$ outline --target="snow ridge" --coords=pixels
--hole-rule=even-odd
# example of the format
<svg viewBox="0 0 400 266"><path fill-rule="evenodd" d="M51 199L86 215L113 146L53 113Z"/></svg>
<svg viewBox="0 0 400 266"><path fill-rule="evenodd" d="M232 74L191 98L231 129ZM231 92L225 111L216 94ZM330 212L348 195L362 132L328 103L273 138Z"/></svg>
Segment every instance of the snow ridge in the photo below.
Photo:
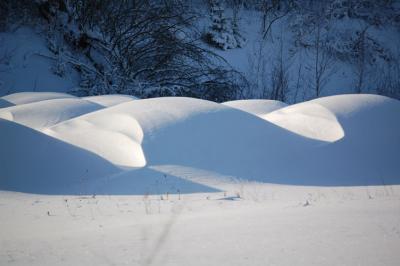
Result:
<svg viewBox="0 0 400 266"><path fill-rule="evenodd" d="M134 194L158 193L163 190L171 193L200 192L217 190L233 180L244 180L269 183L297 185L338 186L351 186L399 184L400 167L396 161L400 154L400 125L398 118L400 111L400 102L386 97L374 95L344 95L327 97L289 106L279 102L262 100L237 101L220 104L198 99L179 97L168 97L139 100L128 96L118 95L79 98L63 94L31 93L20 93L0 98L15 105L0 109L0 152L1 170L0 189L5 190L51 194L89 194L93 193Z"/></svg>

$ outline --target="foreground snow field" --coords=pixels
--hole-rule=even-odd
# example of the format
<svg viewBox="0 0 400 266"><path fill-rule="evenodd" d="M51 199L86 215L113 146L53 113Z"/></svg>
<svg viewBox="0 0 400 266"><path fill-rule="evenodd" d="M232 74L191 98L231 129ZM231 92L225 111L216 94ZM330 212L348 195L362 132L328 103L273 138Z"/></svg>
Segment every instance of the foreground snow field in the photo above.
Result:
<svg viewBox="0 0 400 266"><path fill-rule="evenodd" d="M13 94L0 98L0 258L0 264L31 265L303 265L397 265L399 260L400 232L400 101L376 95L344 95L328 97L289 106L279 102L259 100L235 101L221 104L190 98L158 98L141 100L130 96L116 95L81 98L62 93L29 93Z"/></svg>
<svg viewBox="0 0 400 266"><path fill-rule="evenodd" d="M164 195L164 200L159 196L102 196L90 197L68 196L49 196L0 192L0 226L0 265L7 265L291 265L398 265L400 240L400 186L329 188L251 185L242 186L243 199L229 200L234 194L228 191L225 198L224 193L198 194L177 195Z"/></svg>

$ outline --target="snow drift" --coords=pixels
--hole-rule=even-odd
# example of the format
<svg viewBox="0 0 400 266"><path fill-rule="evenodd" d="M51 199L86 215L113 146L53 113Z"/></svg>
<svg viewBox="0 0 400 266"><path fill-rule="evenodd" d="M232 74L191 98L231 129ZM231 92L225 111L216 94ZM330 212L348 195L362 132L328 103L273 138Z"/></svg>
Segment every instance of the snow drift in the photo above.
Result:
<svg viewBox="0 0 400 266"><path fill-rule="evenodd" d="M317 103L308 102L304 104L298 104L260 116L264 119L290 131L305 137L318 140L332 142L341 139L344 135L343 130L334 113L327 108Z"/></svg>
<svg viewBox="0 0 400 266"><path fill-rule="evenodd" d="M28 101L23 94L6 96L1 99L18 105L0 109L0 142L2 148L0 152L1 169L0 189L38 193L61 194L93 193L132 194L159 193L163 191L174 193L214 191L219 188L218 184L227 180L244 180L293 185L348 186L400 184L400 166L396 161L400 154L400 102L386 97L371 95L345 95L322 98L286 107L281 103L262 101L247 101L221 104L197 99L172 97L136 100L127 96L106 96L83 98L69 97L49 99L44 93L41 98L33 93Z"/></svg>

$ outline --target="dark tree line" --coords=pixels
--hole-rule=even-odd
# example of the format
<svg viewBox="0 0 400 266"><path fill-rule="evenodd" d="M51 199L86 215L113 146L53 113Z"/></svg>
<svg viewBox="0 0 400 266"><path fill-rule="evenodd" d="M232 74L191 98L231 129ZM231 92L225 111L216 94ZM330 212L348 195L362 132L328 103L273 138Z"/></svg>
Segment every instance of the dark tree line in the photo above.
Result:
<svg viewBox="0 0 400 266"><path fill-rule="evenodd" d="M244 78L230 67L223 59L201 45L201 33L193 26L198 18L197 14L186 5L184 1L126 0L117 1L105 0L92 1L74 0L44 0L40 1L9 0L2 4L7 9L8 17L26 9L30 9L29 19L47 27L49 39L58 61L62 61L74 67L81 75L81 87L76 93L92 95L114 93L128 93L143 97L164 96L169 95L189 96L218 101L224 101L240 97L240 92L247 84ZM26 14L19 18L26 20Z"/></svg>
<svg viewBox="0 0 400 266"><path fill-rule="evenodd" d="M81 95L120 93L132 94L143 98L161 96L189 96L218 101L223 101L242 98L262 97L285 101L297 101L300 90L304 91L303 99L319 97L336 70L335 64L340 61L349 65L354 73L354 85L349 85L356 93L375 92L399 98L399 72L400 52L392 54L372 32L389 25L400 30L400 6L397 0L199 0L203 8L192 8L194 0L4 0L0 4L0 30L21 25L36 26L45 32L52 56L45 55L55 61L53 70L58 76L66 75L70 67L80 74L80 87L74 92ZM245 77L230 67L224 59L213 52L213 47L205 45L204 40L215 47L223 49L239 49L247 44L240 26L240 10L256 10L260 16L260 44L249 67L253 75ZM208 18L211 26L203 33L198 24L201 11L209 11ZM266 44L275 44L274 58L267 57ZM336 27L337 22L346 22L349 28ZM307 60L295 62L295 55L300 55ZM277 35L279 29L282 36Z"/></svg>

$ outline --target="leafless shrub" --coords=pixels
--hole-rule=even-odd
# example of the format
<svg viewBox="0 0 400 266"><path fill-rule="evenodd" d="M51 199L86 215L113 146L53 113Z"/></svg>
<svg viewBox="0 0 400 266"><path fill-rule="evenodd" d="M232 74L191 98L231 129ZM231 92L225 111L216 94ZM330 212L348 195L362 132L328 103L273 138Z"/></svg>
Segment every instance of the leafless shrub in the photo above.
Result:
<svg viewBox="0 0 400 266"><path fill-rule="evenodd" d="M376 90L378 94L387 96L395 99L399 99L400 101L400 64L399 57L392 62L388 63L379 73L379 77Z"/></svg>

